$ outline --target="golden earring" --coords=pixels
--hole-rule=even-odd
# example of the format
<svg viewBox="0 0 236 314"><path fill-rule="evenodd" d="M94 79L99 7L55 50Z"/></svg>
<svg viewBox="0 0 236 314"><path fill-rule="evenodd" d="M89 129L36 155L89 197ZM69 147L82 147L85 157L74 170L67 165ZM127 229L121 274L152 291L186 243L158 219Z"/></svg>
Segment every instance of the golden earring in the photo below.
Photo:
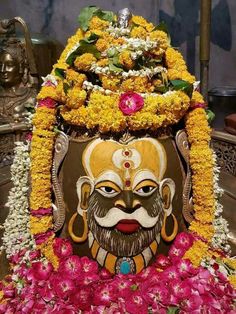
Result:
<svg viewBox="0 0 236 314"><path fill-rule="evenodd" d="M174 225L173 231L171 235L168 236L166 233L166 225L167 215L165 212L163 224L161 230L161 235L164 241L169 242L171 242L176 237L178 230L178 223L176 218L174 214L171 213L172 217L173 217Z"/></svg>
<svg viewBox="0 0 236 314"><path fill-rule="evenodd" d="M76 236L73 231L73 225L76 218L78 214L76 211L75 215L74 213L70 219L68 226L68 230L69 234L74 242L78 243L83 242L86 240L87 240L88 234L87 214L87 212L85 211L83 211L83 216L84 229L83 233L81 237Z"/></svg>

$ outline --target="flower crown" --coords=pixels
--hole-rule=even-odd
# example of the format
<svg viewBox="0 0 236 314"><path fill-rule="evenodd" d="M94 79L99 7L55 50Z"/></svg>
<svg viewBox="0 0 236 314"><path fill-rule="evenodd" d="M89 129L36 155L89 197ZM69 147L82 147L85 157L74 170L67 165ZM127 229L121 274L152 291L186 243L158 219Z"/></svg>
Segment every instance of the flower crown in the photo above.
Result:
<svg viewBox="0 0 236 314"><path fill-rule="evenodd" d="M143 17L131 15L126 9L126 15L124 19L124 10L116 16L112 12L102 11L96 7L83 8L79 17L81 28L68 41L67 45L58 62L54 67L52 74L46 77L42 89L38 96L39 103L50 97L60 103L60 114L67 123L89 129L97 129L102 133L110 131L117 132L127 130L153 130L177 123L185 114L191 103L204 103L200 94L192 89L196 80L188 71L182 56L177 50L171 47L168 32L163 22L157 26L146 21Z"/></svg>

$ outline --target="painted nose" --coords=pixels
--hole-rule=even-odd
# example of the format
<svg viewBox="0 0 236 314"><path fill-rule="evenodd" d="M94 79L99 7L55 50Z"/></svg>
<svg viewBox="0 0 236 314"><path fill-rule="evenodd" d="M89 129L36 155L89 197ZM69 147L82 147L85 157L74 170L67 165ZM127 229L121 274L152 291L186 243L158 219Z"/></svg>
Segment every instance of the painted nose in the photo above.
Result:
<svg viewBox="0 0 236 314"><path fill-rule="evenodd" d="M135 200L134 199L132 191L124 191L123 194L123 200L118 200L115 204L115 206L119 208L125 212L127 213L131 213L138 209L141 205L139 201Z"/></svg>

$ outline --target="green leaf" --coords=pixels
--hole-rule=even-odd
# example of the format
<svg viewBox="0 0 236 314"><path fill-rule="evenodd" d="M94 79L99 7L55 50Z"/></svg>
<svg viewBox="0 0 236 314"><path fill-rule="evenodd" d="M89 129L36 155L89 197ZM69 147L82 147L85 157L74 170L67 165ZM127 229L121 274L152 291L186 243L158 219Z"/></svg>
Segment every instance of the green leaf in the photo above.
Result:
<svg viewBox="0 0 236 314"><path fill-rule="evenodd" d="M117 54L118 55L114 55L114 57L112 59L112 63L116 66L122 68L122 66L119 62L119 55Z"/></svg>
<svg viewBox="0 0 236 314"><path fill-rule="evenodd" d="M80 41L80 46L73 52L69 55L66 61L66 63L72 66L77 56L79 56L85 53L90 53L94 55L97 59L99 59L101 55L99 51L97 50L96 46L88 43L83 40Z"/></svg>
<svg viewBox="0 0 236 314"><path fill-rule="evenodd" d="M123 71L123 69L122 69L119 67L118 67L111 62L110 61L109 66L110 71L119 73Z"/></svg>
<svg viewBox="0 0 236 314"><path fill-rule="evenodd" d="M179 308L177 307L169 307L167 310L167 314L177 314L179 312Z"/></svg>
<svg viewBox="0 0 236 314"><path fill-rule="evenodd" d="M82 9L78 17L78 21L83 31L87 31L90 19L94 16L95 12L99 10L99 8L95 6L90 6Z"/></svg>
<svg viewBox="0 0 236 314"><path fill-rule="evenodd" d="M210 109L206 109L207 118L209 123L211 123L215 118L215 116L214 111L213 113Z"/></svg>
<svg viewBox="0 0 236 314"><path fill-rule="evenodd" d="M68 91L70 87L70 85L66 83L63 83L63 89L66 95L67 95Z"/></svg>
<svg viewBox="0 0 236 314"><path fill-rule="evenodd" d="M54 71L55 75L61 78L62 79L66 78L65 77L65 70L64 69L56 68Z"/></svg>
<svg viewBox="0 0 236 314"><path fill-rule="evenodd" d="M152 32L158 30L165 32L168 36L169 35L169 31L167 26L165 22L163 21L153 29Z"/></svg>
<svg viewBox="0 0 236 314"><path fill-rule="evenodd" d="M173 87L174 90L180 90L184 91L187 95L191 97L193 90L193 85L186 81L182 80L171 80L170 82Z"/></svg>
<svg viewBox="0 0 236 314"><path fill-rule="evenodd" d="M111 22L114 20L114 15L112 11L103 11L99 9L98 10L94 12L94 15L100 18L101 19Z"/></svg>
<svg viewBox="0 0 236 314"><path fill-rule="evenodd" d="M156 86L155 88L155 92L164 93L165 93L169 90L167 86L163 85L159 85L161 86Z"/></svg>
<svg viewBox="0 0 236 314"><path fill-rule="evenodd" d="M84 40L80 40L80 44L81 42L85 43L89 43L88 44L96 42L100 36L94 33L93 33L87 38L82 39Z"/></svg>

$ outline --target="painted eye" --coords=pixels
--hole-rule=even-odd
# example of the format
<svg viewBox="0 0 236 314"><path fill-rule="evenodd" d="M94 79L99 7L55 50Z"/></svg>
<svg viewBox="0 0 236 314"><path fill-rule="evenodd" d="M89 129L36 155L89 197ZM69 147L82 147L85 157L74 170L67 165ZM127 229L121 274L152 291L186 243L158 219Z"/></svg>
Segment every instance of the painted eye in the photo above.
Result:
<svg viewBox="0 0 236 314"><path fill-rule="evenodd" d="M100 187L100 190L106 193L111 194L116 193L116 191L112 188L108 186L104 186L106 187Z"/></svg>
<svg viewBox="0 0 236 314"><path fill-rule="evenodd" d="M104 196L109 198L114 197L120 193L120 190L118 186L112 182L101 182L103 183L98 183L95 188L96 188L97 191Z"/></svg>
<svg viewBox="0 0 236 314"><path fill-rule="evenodd" d="M136 191L138 194L143 195L150 195L151 193L155 188L156 187L150 186L145 186Z"/></svg>
<svg viewBox="0 0 236 314"><path fill-rule="evenodd" d="M150 180L144 180L137 185L134 190L134 193L140 196L148 196L150 195L157 189L158 185L154 181Z"/></svg>

